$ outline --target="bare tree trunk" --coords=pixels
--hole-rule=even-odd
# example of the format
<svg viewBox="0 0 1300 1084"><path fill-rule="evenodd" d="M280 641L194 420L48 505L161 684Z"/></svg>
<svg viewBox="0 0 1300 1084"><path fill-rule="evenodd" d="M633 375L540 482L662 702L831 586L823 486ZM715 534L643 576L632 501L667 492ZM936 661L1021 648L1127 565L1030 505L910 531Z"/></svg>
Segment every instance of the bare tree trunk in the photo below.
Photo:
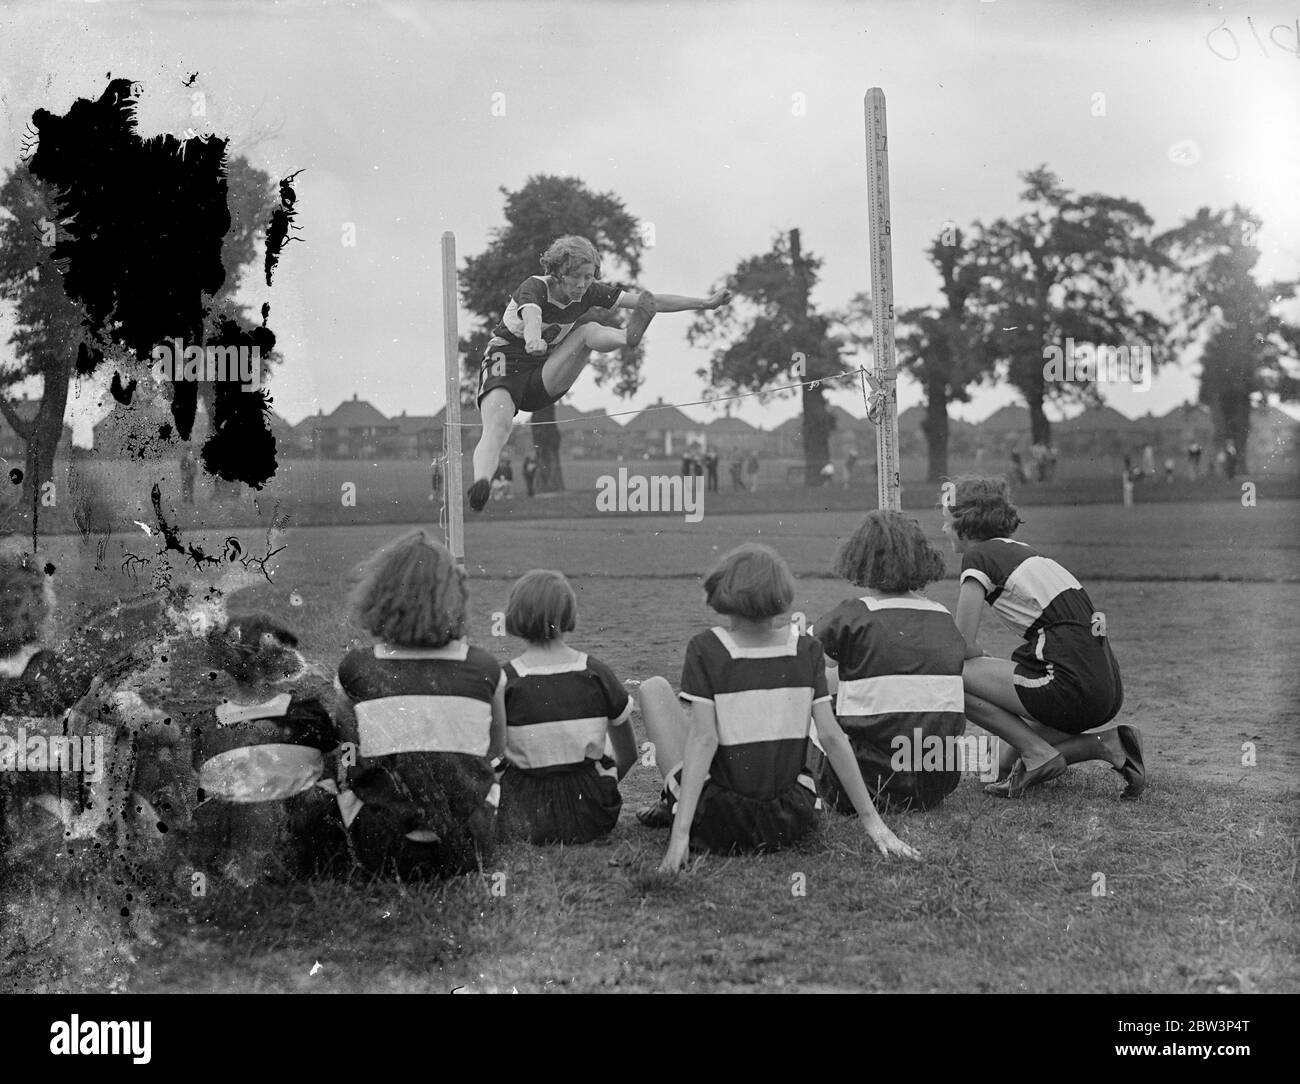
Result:
<svg viewBox="0 0 1300 1084"><path fill-rule="evenodd" d="M923 423L928 449L928 482L940 482L948 472L949 423L945 394L947 382L935 379L927 387L926 415Z"/></svg>
<svg viewBox="0 0 1300 1084"><path fill-rule="evenodd" d="M829 440L834 421L827 408L823 390L820 386L815 388L805 385L802 389L802 436L805 455L805 484L812 487L822 485L821 470L830 459Z"/></svg>
<svg viewBox="0 0 1300 1084"><path fill-rule="evenodd" d="M561 438L558 425L555 424L556 406L552 404L532 414L533 422L545 423L533 427L533 444L537 454L538 468L535 485L537 492L562 492L565 488L560 460Z"/></svg>

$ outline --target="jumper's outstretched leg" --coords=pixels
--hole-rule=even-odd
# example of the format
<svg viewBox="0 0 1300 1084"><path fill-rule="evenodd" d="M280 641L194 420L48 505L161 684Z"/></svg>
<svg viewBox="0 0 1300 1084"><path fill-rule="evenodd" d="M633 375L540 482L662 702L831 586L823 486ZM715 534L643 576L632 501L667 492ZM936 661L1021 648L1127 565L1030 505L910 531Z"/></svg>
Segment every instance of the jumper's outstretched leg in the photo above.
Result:
<svg viewBox="0 0 1300 1084"><path fill-rule="evenodd" d="M610 352L628 344L627 336L623 329L607 327L596 323L587 323L576 326L546 360L543 369L543 384L548 394L555 400L564 395L575 382L588 362L591 351Z"/></svg>

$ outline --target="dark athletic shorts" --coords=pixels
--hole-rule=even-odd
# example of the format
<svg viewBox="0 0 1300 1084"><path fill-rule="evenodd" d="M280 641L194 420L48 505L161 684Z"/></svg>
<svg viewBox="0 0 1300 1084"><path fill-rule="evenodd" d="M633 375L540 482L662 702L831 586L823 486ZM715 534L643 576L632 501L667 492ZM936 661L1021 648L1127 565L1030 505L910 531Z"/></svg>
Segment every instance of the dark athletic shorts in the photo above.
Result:
<svg viewBox="0 0 1300 1084"><path fill-rule="evenodd" d="M526 353L522 346L498 346L489 346L482 363L476 403L480 406L487 393L498 387L504 387L511 395L516 411L535 412L558 401L559 396L551 396L546 390L541 376L546 356L535 357Z"/></svg>
<svg viewBox="0 0 1300 1084"><path fill-rule="evenodd" d="M1027 713L1034 719L1065 733L1080 734L1106 724L1117 715L1123 705L1123 687L1117 662L1105 637L1094 637L1087 625L1062 625L1047 627L1041 635L1021 645L1013 654L1016 692Z"/></svg>

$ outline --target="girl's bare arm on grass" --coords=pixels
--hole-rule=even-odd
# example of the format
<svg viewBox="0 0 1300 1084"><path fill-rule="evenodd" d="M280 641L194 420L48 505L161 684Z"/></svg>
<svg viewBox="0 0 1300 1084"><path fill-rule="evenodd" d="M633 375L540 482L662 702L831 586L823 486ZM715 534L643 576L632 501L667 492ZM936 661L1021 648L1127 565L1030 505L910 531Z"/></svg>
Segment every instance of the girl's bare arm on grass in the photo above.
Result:
<svg viewBox="0 0 1300 1084"><path fill-rule="evenodd" d="M966 643L965 659L974 658L987 654L977 641L977 637L985 603L985 590L975 579L966 579L961 584L954 620Z"/></svg>
<svg viewBox="0 0 1300 1084"><path fill-rule="evenodd" d="M682 775L681 790L667 852L660 866L660 872L677 872L689 854L690 831L706 777L719 743L714 705L710 702L692 701L687 707L687 734Z"/></svg>
<svg viewBox="0 0 1300 1084"><path fill-rule="evenodd" d="M843 788L859 815L862 825L881 853L885 855L893 854L920 861L920 853L897 838L883 822L874 806L861 775L857 759L847 738L838 723L828 701L821 701L814 705L813 718L826 754Z"/></svg>
<svg viewBox="0 0 1300 1084"><path fill-rule="evenodd" d="M506 678L503 672L492 700L492 716L489 747L487 755L490 760L505 754L507 743L507 722L504 698L506 683Z"/></svg>
<svg viewBox="0 0 1300 1084"><path fill-rule="evenodd" d="M637 762L638 754L634 732L629 717L621 724L610 728L609 734L614 753L618 780L622 780Z"/></svg>

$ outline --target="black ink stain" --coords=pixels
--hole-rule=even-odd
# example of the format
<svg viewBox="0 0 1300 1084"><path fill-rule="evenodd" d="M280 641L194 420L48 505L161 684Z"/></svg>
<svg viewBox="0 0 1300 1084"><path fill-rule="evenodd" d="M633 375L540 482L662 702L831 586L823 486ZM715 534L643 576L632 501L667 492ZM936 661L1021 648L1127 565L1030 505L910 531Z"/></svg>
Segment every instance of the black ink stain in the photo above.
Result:
<svg viewBox="0 0 1300 1084"><path fill-rule="evenodd" d="M273 211L267 231L265 259L265 276L267 285L271 286L273 274L278 264L282 249L289 241L303 239L289 237L290 228L300 228L293 224L298 214L294 209L297 197L292 185L293 179L304 170L300 169L281 180L279 184L281 206Z"/></svg>
<svg viewBox="0 0 1300 1084"><path fill-rule="evenodd" d="M120 371L115 371L110 386L110 393L116 401L124 405L130 405L138 382L133 378L124 386L121 379Z"/></svg>
<svg viewBox="0 0 1300 1084"><path fill-rule="evenodd" d="M140 84L112 77L99 100L79 99L62 116L40 108L32 115L33 146L29 170L57 193L53 217L70 225L60 231L51 254L62 275L65 292L86 311L86 340L78 346L77 375L90 376L102 365L108 344L133 361L114 381L113 394L121 408L131 403L137 384L131 373L141 373L159 343L177 343L205 348L258 344L264 358L274 349L275 335L264 325L251 328L211 310L227 278L221 251L231 224L226 156L229 140L218 136L180 140L170 134L142 139L137 130L136 105ZM213 433L202 450L203 467L211 474L259 489L276 473L275 441L269 426L270 398L264 390L245 392L237 378L207 382ZM180 440L189 440L196 418L199 384L192 380L171 381L170 411ZM156 414L152 410L134 451L143 458L164 455ZM280 182L280 237L275 254L284 244L295 212L291 176ZM136 407L154 385L145 382L134 402Z"/></svg>

